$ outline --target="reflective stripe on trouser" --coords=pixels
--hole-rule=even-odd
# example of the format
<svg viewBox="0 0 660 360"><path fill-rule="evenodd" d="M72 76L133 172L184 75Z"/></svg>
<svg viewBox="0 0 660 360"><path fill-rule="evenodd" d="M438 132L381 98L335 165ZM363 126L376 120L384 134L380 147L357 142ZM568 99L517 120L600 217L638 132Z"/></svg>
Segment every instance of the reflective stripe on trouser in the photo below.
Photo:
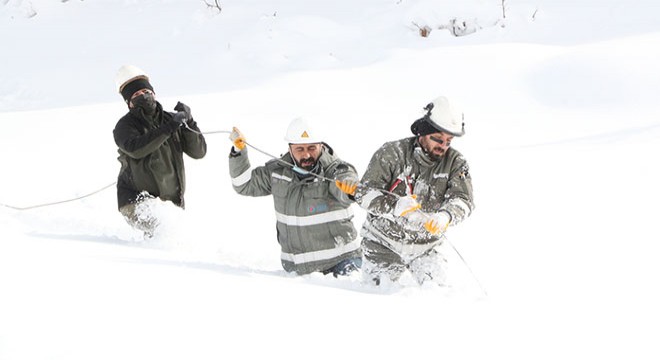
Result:
<svg viewBox="0 0 660 360"><path fill-rule="evenodd" d="M360 241L357 239L349 243L337 246L333 248L297 254L293 254L282 252L281 255L281 260L291 262L297 265L318 261L328 260L330 259L337 258L343 255L360 249Z"/></svg>

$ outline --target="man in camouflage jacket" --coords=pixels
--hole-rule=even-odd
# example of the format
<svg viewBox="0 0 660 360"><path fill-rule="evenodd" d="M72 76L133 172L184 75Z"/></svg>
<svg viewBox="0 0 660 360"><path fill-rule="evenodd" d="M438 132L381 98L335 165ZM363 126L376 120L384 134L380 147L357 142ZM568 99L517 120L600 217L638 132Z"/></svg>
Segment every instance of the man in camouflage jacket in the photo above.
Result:
<svg viewBox="0 0 660 360"><path fill-rule="evenodd" d="M378 284L384 279L394 282L408 269L419 284L429 280L445 285L445 260L438 248L442 241L442 235L448 226L457 224L469 216L474 206L471 180L467 162L459 152L449 146L453 137L464 135L462 115L453 109L445 98L441 97L427 105L427 115L413 123L411 130L415 136L384 144L373 156L366 171L353 195L357 203L369 213L361 230L363 254L363 274L366 280Z"/></svg>

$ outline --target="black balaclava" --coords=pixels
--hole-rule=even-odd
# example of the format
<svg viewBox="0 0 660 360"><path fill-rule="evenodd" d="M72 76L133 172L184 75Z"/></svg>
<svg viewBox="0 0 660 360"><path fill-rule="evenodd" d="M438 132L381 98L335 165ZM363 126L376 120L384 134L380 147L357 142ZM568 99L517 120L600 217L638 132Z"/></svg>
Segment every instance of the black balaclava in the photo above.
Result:
<svg viewBox="0 0 660 360"><path fill-rule="evenodd" d="M135 109L137 109L142 112L145 117L152 117L156 113L157 107L157 103L154 94L149 92L146 92L141 95L134 98L130 101Z"/></svg>
<svg viewBox="0 0 660 360"><path fill-rule="evenodd" d="M153 92L154 90L148 79L143 77L139 77L135 79L122 86L120 92L122 96L126 103L128 103L134 93L140 90L144 89L148 89Z"/></svg>

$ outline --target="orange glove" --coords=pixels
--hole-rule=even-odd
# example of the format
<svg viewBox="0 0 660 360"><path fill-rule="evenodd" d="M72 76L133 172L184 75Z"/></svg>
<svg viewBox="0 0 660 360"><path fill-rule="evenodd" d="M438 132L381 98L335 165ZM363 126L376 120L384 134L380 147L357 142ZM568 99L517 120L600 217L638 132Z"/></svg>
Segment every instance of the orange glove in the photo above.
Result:
<svg viewBox="0 0 660 360"><path fill-rule="evenodd" d="M416 195L405 196L400 198L397 202L393 211L393 215L404 217L409 214L421 208L421 204L416 201Z"/></svg>
<svg viewBox="0 0 660 360"><path fill-rule="evenodd" d="M348 180L335 180L335 185L343 192L349 195L354 195L357 188L359 182L355 180L346 179Z"/></svg>
<svg viewBox="0 0 660 360"><path fill-rule="evenodd" d="M429 219L424 223L424 227L430 234L435 235L439 235L445 232L449 226L450 220L450 215L444 211L440 211L440 212L429 215Z"/></svg>
<svg viewBox="0 0 660 360"><path fill-rule="evenodd" d="M246 144L244 135L235 127L233 127L232 132L229 137L229 138L233 143L234 147L240 151L241 150L245 148Z"/></svg>

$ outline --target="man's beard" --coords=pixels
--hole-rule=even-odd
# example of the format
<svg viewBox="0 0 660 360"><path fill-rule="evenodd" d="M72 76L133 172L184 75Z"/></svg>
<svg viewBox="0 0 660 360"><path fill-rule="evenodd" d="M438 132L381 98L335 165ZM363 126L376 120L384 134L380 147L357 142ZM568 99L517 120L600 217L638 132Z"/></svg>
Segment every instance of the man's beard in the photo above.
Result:
<svg viewBox="0 0 660 360"><path fill-rule="evenodd" d="M442 158L446 152L443 148L439 147L434 147L430 150L432 151L426 151L427 155L434 161L438 161L438 160L442 159Z"/></svg>
<svg viewBox="0 0 660 360"><path fill-rule="evenodd" d="M297 166L307 171L311 171L316 166L317 160L312 157L308 157L310 158L306 158L299 160L301 161L297 161Z"/></svg>

